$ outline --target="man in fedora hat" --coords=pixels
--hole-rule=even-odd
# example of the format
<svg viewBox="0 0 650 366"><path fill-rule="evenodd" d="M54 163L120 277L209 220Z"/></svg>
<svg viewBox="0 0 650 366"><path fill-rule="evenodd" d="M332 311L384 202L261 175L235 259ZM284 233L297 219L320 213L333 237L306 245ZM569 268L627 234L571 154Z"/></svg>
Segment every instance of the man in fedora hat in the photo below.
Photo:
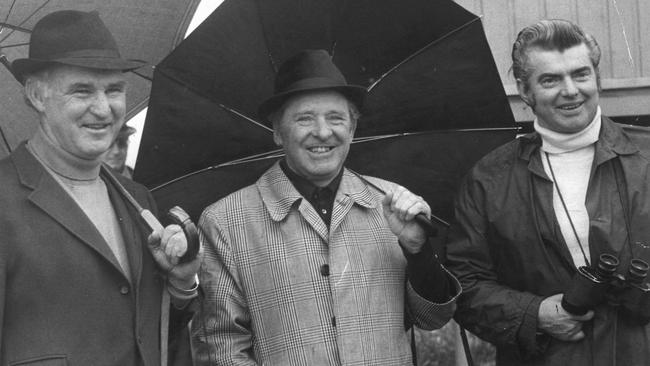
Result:
<svg viewBox="0 0 650 366"><path fill-rule="evenodd" d="M412 357L405 326L407 313L413 323L426 329L438 328L450 320L459 284L436 260L427 241L426 233L413 219L418 214L430 215L430 208L422 198L395 184L376 178L359 176L343 167L354 133L366 90L359 86L349 85L325 50L306 50L292 57L281 66L277 75L274 95L259 107L260 118L273 125L274 141L284 149L285 157L264 173L256 183L230 195L207 208L200 219L201 239L206 251L204 266L200 272L205 294L200 314L193 320L195 359L196 364L333 365L345 364L388 365L411 365ZM384 195L375 186L389 193Z"/></svg>
<svg viewBox="0 0 650 366"><path fill-rule="evenodd" d="M195 280L199 259L180 265L178 259L186 249L186 237L176 224L149 234L101 161L124 124L126 83L123 73L143 65L142 61L122 59L112 36L96 12L58 11L44 17L35 25L31 37L28 58L16 60L13 64L14 71L24 86L25 98L39 116L39 127L33 137L0 162L0 342L0 364L133 365L161 365L161 303L163 286L167 281L173 304L180 308L196 295ZM152 198L145 188L122 177L117 177L124 187L145 209L154 207ZM183 315L177 308L170 317L182 327Z"/></svg>

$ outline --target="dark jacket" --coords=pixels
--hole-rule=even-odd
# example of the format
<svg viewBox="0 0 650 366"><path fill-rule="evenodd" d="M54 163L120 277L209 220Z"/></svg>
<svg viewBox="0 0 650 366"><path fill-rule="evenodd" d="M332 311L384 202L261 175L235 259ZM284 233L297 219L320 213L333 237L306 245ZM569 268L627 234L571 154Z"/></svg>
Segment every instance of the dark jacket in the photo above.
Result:
<svg viewBox="0 0 650 366"><path fill-rule="evenodd" d="M552 182L545 174L539 152L541 138L534 133L506 144L487 155L472 169L461 186L455 207L457 223L452 230L451 239L447 247L448 267L459 279L463 288L455 318L464 327L497 346L497 365L650 365L650 333L648 327L624 314L618 307L605 304L595 309L595 318L583 326L587 338L578 342L563 342L537 332L537 316L540 303L545 297L565 292L577 271L563 238L552 207ZM626 274L631 256L650 261L650 250L644 243L650 244L650 167L648 159L631 141L619 126L604 117L599 139L596 144L595 155L586 200L590 221L589 243L592 263L596 262L600 253L615 253L621 261L618 272ZM629 207L628 214L630 221L626 224L625 206ZM622 168L615 174L616 164Z"/></svg>
<svg viewBox="0 0 650 366"><path fill-rule="evenodd" d="M159 331L161 294L163 281L146 246L147 233L124 202L108 182L110 198L118 216L125 241L134 281L130 284L103 238L74 201L29 152L23 144L9 157L0 162L0 365L12 364L29 365L29 361L55 365L141 365L152 366L160 364ZM144 187L120 177L122 183L142 206L153 208L152 198Z"/></svg>

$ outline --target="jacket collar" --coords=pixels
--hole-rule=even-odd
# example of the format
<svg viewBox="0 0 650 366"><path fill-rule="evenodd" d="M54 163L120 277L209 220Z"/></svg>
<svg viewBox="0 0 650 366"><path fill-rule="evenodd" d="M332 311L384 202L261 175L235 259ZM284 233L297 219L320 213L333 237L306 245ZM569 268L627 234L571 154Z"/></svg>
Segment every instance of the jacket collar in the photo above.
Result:
<svg viewBox="0 0 650 366"><path fill-rule="evenodd" d="M620 155L630 155L639 152L638 147L632 143L630 139L620 126L607 117L602 115L602 122L598 140L595 147L594 165L599 165ZM536 132L534 132L520 137L519 158L529 162L529 169L543 176L543 168L541 164L541 159L536 158L541 147L542 141L540 135Z"/></svg>
<svg viewBox="0 0 650 366"><path fill-rule="evenodd" d="M11 155L20 183L32 190L28 198L54 220L64 227L82 242L92 248L113 265L122 274L121 268L107 244L99 232L74 200L56 180L50 175L36 158L28 151L24 141Z"/></svg>
<svg viewBox="0 0 650 366"><path fill-rule="evenodd" d="M295 203L300 201L304 198L297 190L276 162L273 166L262 175L256 183L256 185L260 193L265 206L271 217L275 221L282 221L288 214ZM375 208L378 203L374 200L374 196L367 185L358 177L348 169L344 168L343 174L339 188L336 193L335 204L347 199L351 199L354 203L367 208Z"/></svg>

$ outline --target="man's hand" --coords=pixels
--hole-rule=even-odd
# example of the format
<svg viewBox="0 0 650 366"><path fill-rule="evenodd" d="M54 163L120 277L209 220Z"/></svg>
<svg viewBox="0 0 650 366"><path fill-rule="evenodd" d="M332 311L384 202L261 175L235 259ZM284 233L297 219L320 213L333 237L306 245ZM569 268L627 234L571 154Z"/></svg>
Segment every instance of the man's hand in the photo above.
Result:
<svg viewBox="0 0 650 366"><path fill-rule="evenodd" d="M538 314L538 328L553 337L563 341L577 341L583 339L585 335L582 329L583 322L591 320L595 314L591 309L584 315L580 316L574 315L564 310L561 305L563 294L556 294L545 299L541 302Z"/></svg>
<svg viewBox="0 0 650 366"><path fill-rule="evenodd" d="M414 194L403 187L399 186L393 191L388 191L382 202L383 206L383 212L388 222L390 229L397 237L406 250L412 253L418 253L426 240L426 231L413 219L417 214L422 213L429 217L431 212L429 205L421 197Z"/></svg>
<svg viewBox="0 0 650 366"><path fill-rule="evenodd" d="M179 225L173 224L164 228L161 232L155 231L150 234L148 238L148 247L159 267L169 275L169 280L173 282L179 288L191 288L195 281L195 276L199 269L203 250L200 248L196 258L191 261L179 265L179 260L185 253L187 249L187 240L183 231Z"/></svg>

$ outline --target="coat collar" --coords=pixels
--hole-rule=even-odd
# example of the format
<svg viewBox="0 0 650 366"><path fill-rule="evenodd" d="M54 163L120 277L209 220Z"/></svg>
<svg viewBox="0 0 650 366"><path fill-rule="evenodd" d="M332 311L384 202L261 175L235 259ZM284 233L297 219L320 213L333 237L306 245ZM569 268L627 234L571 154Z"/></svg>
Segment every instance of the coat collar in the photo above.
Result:
<svg viewBox="0 0 650 366"><path fill-rule="evenodd" d="M599 165L620 155L630 155L639 152L638 147L632 143L630 139L620 126L607 117L602 115L602 123L598 141L596 143L595 149L594 164ZM520 137L519 158L529 162L529 169L534 172L545 177L541 159L536 158L542 143L541 136L536 132L534 132Z"/></svg>
<svg viewBox="0 0 650 366"><path fill-rule="evenodd" d="M108 261L122 274L121 267L107 244L97 229L74 200L65 190L45 169L27 149L26 144L22 143L11 155L20 183L33 191L27 198L82 242L92 248Z"/></svg>
<svg viewBox="0 0 650 366"><path fill-rule="evenodd" d="M300 201L304 198L296 189L282 170L277 162L273 166L262 175L256 183L256 185L260 193L265 206L271 217L275 221L282 221L288 214L295 203ZM344 167L343 175L336 195L335 204L344 200L351 199L354 203L367 208L375 208L378 204L368 186L359 177Z"/></svg>

